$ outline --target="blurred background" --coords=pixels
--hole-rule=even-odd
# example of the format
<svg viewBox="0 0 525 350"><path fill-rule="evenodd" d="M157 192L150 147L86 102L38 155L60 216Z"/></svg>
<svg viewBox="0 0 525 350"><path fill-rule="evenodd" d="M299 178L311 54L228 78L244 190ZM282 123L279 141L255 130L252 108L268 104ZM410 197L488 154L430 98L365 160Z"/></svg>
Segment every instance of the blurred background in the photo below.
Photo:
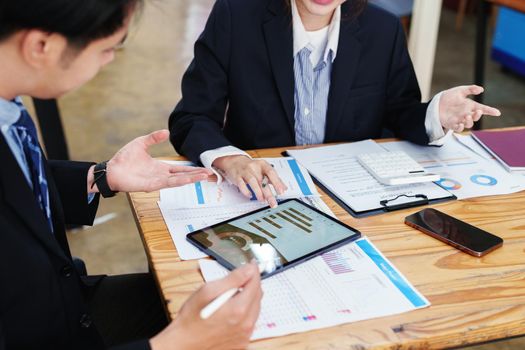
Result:
<svg viewBox="0 0 525 350"><path fill-rule="evenodd" d="M214 0L148 0L142 14L136 20L124 48L118 51L114 62L108 66L89 84L59 99L58 104L71 159L99 161L108 159L122 146L133 138L167 126L168 116L180 98L180 83L182 75L193 56L193 44L204 26ZM482 1L470 0L424 0L428 4L433 3L434 8L421 16L436 21L436 43L422 42L419 54L412 42L410 46L412 57L418 59L422 53L426 55L427 73L417 73L423 88L428 84L428 97L453 86L473 83L476 54L476 36L480 29L480 11L486 11L487 33L482 39L486 44L484 70L485 103L501 109L503 116L498 118L485 118L481 127L486 128L525 125L525 14L505 7L489 5L483 8ZM147 271L147 261L126 196L121 194L114 198L101 201L97 222L93 227L69 230L69 239L73 254L84 259L90 274L115 274ZM413 23L412 16L416 10L412 0L376 0L371 2L393 12L400 17L409 36L417 35L419 30L430 30L429 25ZM525 349L525 341L519 339L479 347L475 349ZM167 143L152 149L154 156L173 156L176 151ZM25 102L31 108L31 99Z"/></svg>

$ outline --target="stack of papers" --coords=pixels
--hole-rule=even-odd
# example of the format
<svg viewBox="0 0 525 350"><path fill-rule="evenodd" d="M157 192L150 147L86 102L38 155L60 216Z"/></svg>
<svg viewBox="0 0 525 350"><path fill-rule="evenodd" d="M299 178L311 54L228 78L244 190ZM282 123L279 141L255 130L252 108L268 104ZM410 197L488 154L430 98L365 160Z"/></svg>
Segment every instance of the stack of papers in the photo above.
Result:
<svg viewBox="0 0 525 350"><path fill-rule="evenodd" d="M201 181L197 183L174 188L160 190L160 200L158 204L168 229L176 247L180 258L184 260L198 259L208 256L186 240L186 234L267 206L267 204L259 202L254 198L248 199L241 194L237 187L224 181L220 185L216 182ZM288 188L287 192L277 199L298 198L304 202L332 216L335 216L320 198L312 179L306 170L302 167L292 158L265 158L274 168ZM192 165L188 162L171 162L173 164Z"/></svg>
<svg viewBox="0 0 525 350"><path fill-rule="evenodd" d="M165 204L169 204L171 208L198 208L221 207L241 204L245 204L251 202L239 190L236 186L225 181L218 185L217 182L202 181L194 184L162 190L160 193L160 200ZM299 165L295 159L289 158L265 158L265 160L272 165L288 189L283 195L278 198L282 200L292 198L319 196L314 184L307 171ZM250 200L256 202L255 195Z"/></svg>
<svg viewBox="0 0 525 350"><path fill-rule="evenodd" d="M262 287L264 293L260 314L251 340L253 340L324 328L351 322L402 313L429 306L428 300L417 291L407 280L379 251L368 239L363 238L263 280ZM199 260L200 267L206 282L225 277L229 272L214 260Z"/></svg>
<svg viewBox="0 0 525 350"><path fill-rule="evenodd" d="M380 183L358 162L357 155L387 151L371 139L363 141L332 146L326 146L300 150L288 150L288 154L296 159L325 187L342 202L358 214L383 209L382 201L391 201L400 196L413 197L417 195L424 195L430 200L444 199L452 197L450 193L434 183L420 183L405 185L388 186Z"/></svg>
<svg viewBox="0 0 525 350"><path fill-rule="evenodd" d="M427 171L439 174L442 179L436 183L460 199L476 198L476 197L508 194L522 191L525 187L525 177L507 172L488 152L469 136L456 135L451 138L441 147L433 147L419 146L405 141L382 143L381 146L388 150L403 150L422 165Z"/></svg>
<svg viewBox="0 0 525 350"><path fill-rule="evenodd" d="M452 194L458 199L462 199L514 193L525 190L525 172L510 173L485 149L470 136L454 135L441 147L420 146L406 141L379 143L369 140L333 146L326 146L309 149L287 151L305 167L331 192L341 201L358 214L378 208L378 203L383 200L388 200L400 195L413 196L419 193L427 196L429 200L444 198ZM404 151L428 171L440 175L441 179L434 183L388 186L380 184L359 163L356 158L358 154L380 152ZM522 150L516 150L517 154Z"/></svg>

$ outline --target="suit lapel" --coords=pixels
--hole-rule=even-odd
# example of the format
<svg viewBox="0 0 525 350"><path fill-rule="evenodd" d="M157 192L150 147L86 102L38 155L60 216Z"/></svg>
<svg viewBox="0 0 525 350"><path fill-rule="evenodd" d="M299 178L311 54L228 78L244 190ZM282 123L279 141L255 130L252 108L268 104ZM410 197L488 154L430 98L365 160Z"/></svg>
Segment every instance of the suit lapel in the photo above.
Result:
<svg viewBox="0 0 525 350"><path fill-rule="evenodd" d="M343 116L343 110L356 75L359 60L361 55L362 45L358 38L359 25L357 19L344 18L349 15L349 7L348 2L342 5L342 17L337 55L332 68L330 88L328 104L325 139L325 142L335 141L340 120Z"/></svg>
<svg viewBox="0 0 525 350"><path fill-rule="evenodd" d="M268 11L268 17L263 25L266 44L274 77L280 96L292 133L294 132L294 84L293 61L293 32L291 14L282 0L270 0Z"/></svg>
<svg viewBox="0 0 525 350"><path fill-rule="evenodd" d="M40 242L46 246L49 250L58 255L65 258L64 253L54 236L50 231L46 220L42 212L24 175L12 153L2 134L0 134L0 161L2 165L2 169L0 173L0 182L2 185L6 204L12 208L24 223Z"/></svg>

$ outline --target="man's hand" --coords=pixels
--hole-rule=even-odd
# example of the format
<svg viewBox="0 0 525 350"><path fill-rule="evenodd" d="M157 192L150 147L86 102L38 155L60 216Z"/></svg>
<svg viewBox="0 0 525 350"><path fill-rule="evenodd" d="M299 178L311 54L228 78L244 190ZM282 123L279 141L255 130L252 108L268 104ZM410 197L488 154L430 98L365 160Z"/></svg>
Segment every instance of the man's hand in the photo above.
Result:
<svg viewBox="0 0 525 350"><path fill-rule="evenodd" d="M254 160L242 155L236 155L234 156L227 156L218 158L213 162L213 166L221 171L230 182L238 187L242 194L248 198L252 198L252 193L248 187L249 186L259 201L266 201L272 207L277 207L277 202L268 184L263 183L263 178L267 176L268 182L273 185L278 195L282 195L287 189L286 185L281 180L277 173L269 163L263 160Z"/></svg>
<svg viewBox="0 0 525 350"><path fill-rule="evenodd" d="M443 92L439 105L440 122L445 130L452 130L456 132L461 132L466 128L472 128L475 122L479 120L483 115L500 116L501 112L497 109L475 102L467 97L471 95L480 95L484 90L481 86L472 85L470 86L461 86L449 89Z"/></svg>
<svg viewBox="0 0 525 350"><path fill-rule="evenodd" d="M169 130L159 130L148 135L139 137L130 142L117 152L107 163L107 179L110 189L114 191L125 192L149 192L158 190L163 188L180 186L191 183L207 179L212 173L211 171L203 168L190 167L186 166L174 166L158 160L153 159L148 152L148 148L153 145L166 141L169 136ZM88 187L90 192L95 191L91 187L93 180L93 166L88 175Z"/></svg>
<svg viewBox="0 0 525 350"><path fill-rule="evenodd" d="M179 349L186 350L225 349L243 349L247 347L260 311L260 305L262 294L259 271L256 265L252 263L234 271L226 278L208 283L191 296L182 307L174 321L165 329L150 340L152 350L164 350ZM227 290L242 287L242 291L233 297L208 319L204 320L200 319L200 311L210 302Z"/></svg>

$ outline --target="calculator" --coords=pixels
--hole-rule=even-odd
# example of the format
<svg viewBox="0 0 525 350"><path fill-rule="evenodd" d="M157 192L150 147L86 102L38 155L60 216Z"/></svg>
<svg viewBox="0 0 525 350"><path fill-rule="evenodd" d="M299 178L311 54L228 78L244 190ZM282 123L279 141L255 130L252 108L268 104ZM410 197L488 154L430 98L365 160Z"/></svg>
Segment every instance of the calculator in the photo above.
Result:
<svg viewBox="0 0 525 350"><path fill-rule="evenodd" d="M426 182L439 181L441 176L427 172L423 167L407 154L402 151L396 151L388 152L384 152L370 153L358 155L357 158L361 165L381 183L387 185L399 185Z"/></svg>

